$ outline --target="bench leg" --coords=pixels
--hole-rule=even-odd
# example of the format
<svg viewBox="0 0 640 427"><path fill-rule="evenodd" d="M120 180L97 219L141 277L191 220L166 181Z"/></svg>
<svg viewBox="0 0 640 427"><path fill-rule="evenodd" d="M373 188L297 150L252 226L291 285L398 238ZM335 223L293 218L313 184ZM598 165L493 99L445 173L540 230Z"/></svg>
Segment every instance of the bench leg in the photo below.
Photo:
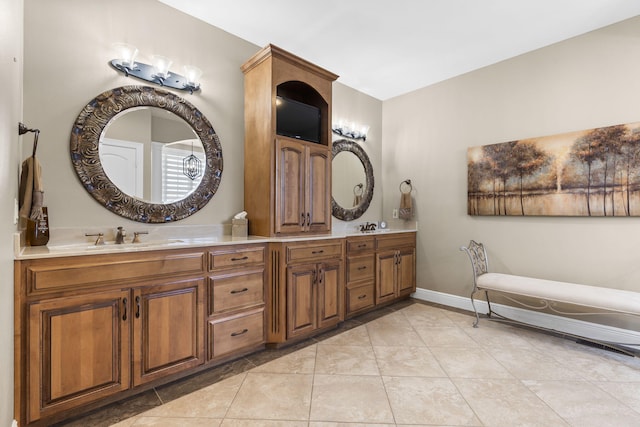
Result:
<svg viewBox="0 0 640 427"><path fill-rule="evenodd" d="M475 289L473 290L471 294L471 301L472 305L475 315L476 319L473 324L473 327L476 328L478 327L479 319L480 321L479 316L474 300L474 295L476 291Z"/></svg>

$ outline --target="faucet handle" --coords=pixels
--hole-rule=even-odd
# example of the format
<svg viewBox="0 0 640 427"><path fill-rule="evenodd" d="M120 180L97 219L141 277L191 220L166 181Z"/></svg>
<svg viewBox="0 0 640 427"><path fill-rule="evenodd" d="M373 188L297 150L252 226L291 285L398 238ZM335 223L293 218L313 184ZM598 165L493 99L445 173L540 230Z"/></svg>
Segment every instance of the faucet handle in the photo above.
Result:
<svg viewBox="0 0 640 427"><path fill-rule="evenodd" d="M106 244L104 242L104 235L101 231L100 233L95 233L91 234L89 233L85 233L85 236L88 237L97 237L95 244L97 246Z"/></svg>
<svg viewBox="0 0 640 427"><path fill-rule="evenodd" d="M149 232L147 231L136 231L133 233L134 235L132 242L133 243L140 243L139 235L144 234L149 234Z"/></svg>

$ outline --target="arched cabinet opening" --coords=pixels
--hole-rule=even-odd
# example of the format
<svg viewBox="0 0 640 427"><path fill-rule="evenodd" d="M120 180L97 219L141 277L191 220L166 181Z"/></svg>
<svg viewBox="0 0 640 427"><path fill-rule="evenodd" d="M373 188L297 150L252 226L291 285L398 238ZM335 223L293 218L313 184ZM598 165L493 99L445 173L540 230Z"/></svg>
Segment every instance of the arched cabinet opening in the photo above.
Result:
<svg viewBox="0 0 640 427"><path fill-rule="evenodd" d="M329 104L312 86L300 81L288 81L277 85L276 91L276 134L291 137L328 146L331 138L328 131L330 127L329 118Z"/></svg>

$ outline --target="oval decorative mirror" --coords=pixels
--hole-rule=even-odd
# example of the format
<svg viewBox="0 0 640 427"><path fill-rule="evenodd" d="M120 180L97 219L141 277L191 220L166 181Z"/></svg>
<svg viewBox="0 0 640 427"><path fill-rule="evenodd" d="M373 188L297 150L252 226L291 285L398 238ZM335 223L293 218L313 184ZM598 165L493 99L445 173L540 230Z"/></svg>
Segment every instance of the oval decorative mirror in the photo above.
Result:
<svg viewBox="0 0 640 427"><path fill-rule="evenodd" d="M176 221L192 215L207 204L218 189L222 174L223 161L220 141L211 124L199 110L186 100L165 90L143 86L126 86L104 92L92 100L84 107L73 125L70 143L71 159L76 172L85 189L100 203L112 212L135 221L147 223L162 223Z"/></svg>
<svg viewBox="0 0 640 427"><path fill-rule="evenodd" d="M368 156L361 146L354 142L346 139L334 140L332 151L333 158L332 163L332 213L334 217L344 221L350 221L361 217L368 208L373 197L374 183L373 168Z"/></svg>

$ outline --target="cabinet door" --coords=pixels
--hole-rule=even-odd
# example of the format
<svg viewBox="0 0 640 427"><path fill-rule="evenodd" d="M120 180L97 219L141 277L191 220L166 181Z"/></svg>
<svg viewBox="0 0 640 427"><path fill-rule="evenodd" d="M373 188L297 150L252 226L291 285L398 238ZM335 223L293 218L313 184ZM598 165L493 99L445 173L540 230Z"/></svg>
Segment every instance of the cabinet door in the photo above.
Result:
<svg viewBox="0 0 640 427"><path fill-rule="evenodd" d="M204 360L204 330L203 297L204 283L202 279L196 279L156 285L135 290L132 311L134 325L133 350L133 384L137 385L202 364Z"/></svg>
<svg viewBox="0 0 640 427"><path fill-rule="evenodd" d="M386 251L377 254L377 266L376 289L376 304L378 304L394 299L396 295L397 265L397 253L394 249L393 251Z"/></svg>
<svg viewBox="0 0 640 427"><path fill-rule="evenodd" d="M398 296L406 295L416 291L415 271L415 250L412 248L401 249L399 253L398 273L397 283L398 281Z"/></svg>
<svg viewBox="0 0 640 427"><path fill-rule="evenodd" d="M307 188L307 227L310 232L321 232L330 231L331 227L331 162L330 151L325 146L314 146L308 147Z"/></svg>
<svg viewBox="0 0 640 427"><path fill-rule="evenodd" d="M315 285L317 275L316 264L307 264L305 265L298 265L287 268L287 337L291 338L309 333L317 328L316 299Z"/></svg>
<svg viewBox="0 0 640 427"><path fill-rule="evenodd" d="M28 420L32 421L68 409L88 403L129 388L130 384L129 362L130 358L130 324L131 308L129 292L116 290L75 297L58 298L35 303L28 307L29 355L28 375L29 387Z"/></svg>
<svg viewBox="0 0 640 427"><path fill-rule="evenodd" d="M305 206L305 182L306 168L305 147L300 143L277 138L276 143L276 156L275 205L275 233L295 233L304 231L307 217Z"/></svg>
<svg viewBox="0 0 640 427"><path fill-rule="evenodd" d="M343 318L343 302L342 267L340 261L323 263L318 265L317 285L318 328L321 328L338 324Z"/></svg>

